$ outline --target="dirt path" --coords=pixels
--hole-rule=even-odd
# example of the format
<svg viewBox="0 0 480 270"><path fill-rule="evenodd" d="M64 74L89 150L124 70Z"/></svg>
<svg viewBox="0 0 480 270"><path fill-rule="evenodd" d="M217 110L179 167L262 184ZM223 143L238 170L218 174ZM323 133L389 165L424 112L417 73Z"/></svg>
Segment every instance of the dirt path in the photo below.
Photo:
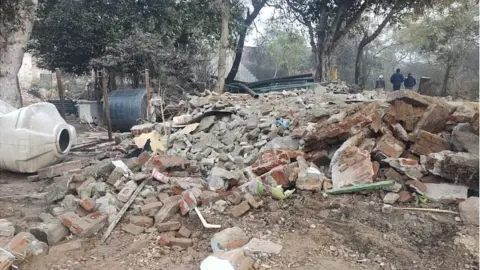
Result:
<svg viewBox="0 0 480 270"><path fill-rule="evenodd" d="M228 208L223 214L210 209L203 210L206 217L210 222L222 224L224 228L235 226L242 228L248 236L271 240L282 245L283 249L280 255L255 254L257 269L326 269L330 270L351 269L478 269L478 228L466 228L450 214L436 214L397 210L385 215L381 210L382 205L378 191L367 195L349 195L324 198L320 195L304 194L296 194L291 198L281 202L265 198L263 207L252 210L242 217L237 219L230 217ZM117 228L105 246L99 244L99 236L84 240L82 249L69 252L63 252L37 257L23 264L21 269L199 269L200 262L211 253L210 238L218 230L207 230L202 227L197 217L192 215L181 219L185 225L193 231L196 238L193 247L186 250L159 247L154 243L158 236L157 232L135 236L129 235ZM17 202L1 203L0 218L6 218L27 226L35 219L35 213L46 210L46 206L33 202L21 200ZM21 194L27 191L41 190L46 183L30 183L18 176L0 184L0 197L9 194Z"/></svg>

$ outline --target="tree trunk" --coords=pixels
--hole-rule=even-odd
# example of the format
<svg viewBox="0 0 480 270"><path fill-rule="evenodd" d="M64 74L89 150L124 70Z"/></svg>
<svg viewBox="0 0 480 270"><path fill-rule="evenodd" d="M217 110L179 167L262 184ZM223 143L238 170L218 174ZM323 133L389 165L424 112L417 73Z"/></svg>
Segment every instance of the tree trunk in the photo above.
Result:
<svg viewBox="0 0 480 270"><path fill-rule="evenodd" d="M223 93L225 87L226 69L227 69L226 62L226 55L229 44L228 39L229 31L228 27L229 19L229 0L221 0L221 33L219 50L218 63L218 80L215 89L216 93Z"/></svg>
<svg viewBox="0 0 480 270"><path fill-rule="evenodd" d="M226 79L226 82L229 83L233 82L237 74L238 70L243 54L244 44L248 29L258 15L261 10L267 1L267 0L256 1L258 2L252 1L254 10L250 14L248 9L246 18L243 23L243 27L240 31L239 35L239 39L237 43L235 57L230 71Z"/></svg>
<svg viewBox="0 0 480 270"><path fill-rule="evenodd" d="M244 44L248 28L247 28L241 32L239 38L236 48L236 51L234 60L230 71L226 79L226 82L229 83L233 82L237 74L239 67L243 54L243 52Z"/></svg>
<svg viewBox="0 0 480 270"><path fill-rule="evenodd" d="M38 0L1 0L7 3L0 5L0 19L0 99L17 108L22 107L22 100L17 75L22 64L25 47L30 37L35 16L36 9L38 4ZM7 18L2 14L13 14Z"/></svg>
<svg viewBox="0 0 480 270"><path fill-rule="evenodd" d="M448 83L448 82L452 66L450 63L447 63L447 66L444 77L443 82L441 93L441 96L445 97L446 95L447 97Z"/></svg>
<svg viewBox="0 0 480 270"><path fill-rule="evenodd" d="M317 63L315 75L314 79L318 82L327 81L329 78L329 59L331 57L325 54L327 53L323 52L318 52L317 50Z"/></svg>
<svg viewBox="0 0 480 270"><path fill-rule="evenodd" d="M116 72L113 68L108 71L109 77L108 84L108 88L110 92L113 91L117 90L116 76Z"/></svg>
<svg viewBox="0 0 480 270"><path fill-rule="evenodd" d="M355 84L360 85L360 81L362 76L362 72L363 58L363 54L364 46L361 41L357 49L357 52L355 64Z"/></svg>

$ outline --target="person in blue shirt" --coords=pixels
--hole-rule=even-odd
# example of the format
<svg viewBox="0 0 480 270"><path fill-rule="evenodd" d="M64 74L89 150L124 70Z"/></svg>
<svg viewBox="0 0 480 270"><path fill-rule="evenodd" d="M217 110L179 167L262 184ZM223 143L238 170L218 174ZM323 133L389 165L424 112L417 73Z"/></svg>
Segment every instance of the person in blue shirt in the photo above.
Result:
<svg viewBox="0 0 480 270"><path fill-rule="evenodd" d="M404 76L400 73L400 69L397 69L395 73L391 76L390 80L393 85L393 90L396 91L396 90L400 90L401 86L401 85L404 81Z"/></svg>
<svg viewBox="0 0 480 270"><path fill-rule="evenodd" d="M409 90L413 89L413 88L416 84L416 80L412 75L411 73L408 73L408 75L404 82L404 85L406 89L411 89Z"/></svg>

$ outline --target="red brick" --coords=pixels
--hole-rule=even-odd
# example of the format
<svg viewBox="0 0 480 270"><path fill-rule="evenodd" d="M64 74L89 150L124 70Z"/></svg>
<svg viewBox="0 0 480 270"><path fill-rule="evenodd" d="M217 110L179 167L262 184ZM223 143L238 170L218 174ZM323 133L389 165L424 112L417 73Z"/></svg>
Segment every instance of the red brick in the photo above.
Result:
<svg viewBox="0 0 480 270"><path fill-rule="evenodd" d="M181 223L177 221L171 221L167 222L161 223L156 223L155 226L156 227L158 232L162 232L173 231L179 230L181 226Z"/></svg>
<svg viewBox="0 0 480 270"><path fill-rule="evenodd" d="M170 244L170 240L168 236L166 235L162 235L158 237L157 241L157 245L162 246L168 246Z"/></svg>
<svg viewBox="0 0 480 270"><path fill-rule="evenodd" d="M6 250L12 254L18 256L17 260L18 259L22 259L22 260L26 259L25 257L31 256L33 252L38 253L34 255L39 255L43 253L47 254L48 250L48 246L47 244L37 240L31 233L25 232L20 232L11 239L4 248ZM6 257L0 253L0 266L9 265L10 260ZM0 268L3 269L10 269L8 268ZM35 244L35 247L32 245Z"/></svg>
<svg viewBox="0 0 480 270"><path fill-rule="evenodd" d="M399 197L397 201L400 202L409 202L413 200L413 198L412 194L408 191L401 191L398 193L400 197Z"/></svg>
<svg viewBox="0 0 480 270"><path fill-rule="evenodd" d="M95 212L81 218L79 216L78 218L74 216L69 213L62 215L62 224L70 229L71 232L82 237L89 237L91 236L104 227L105 223L107 222L108 216L107 214L99 212Z"/></svg>
<svg viewBox="0 0 480 270"><path fill-rule="evenodd" d="M186 215L187 214L197 206L197 201L193 193L192 192L187 190L182 193L182 197L180 201L179 199L179 205L180 211L182 215Z"/></svg>
<svg viewBox="0 0 480 270"><path fill-rule="evenodd" d="M142 215L149 216L155 216L156 213L160 210L163 205L163 203L158 201L156 202L150 203L142 206L140 209Z"/></svg>
<svg viewBox="0 0 480 270"><path fill-rule="evenodd" d="M154 166L160 170L164 171L163 170L176 167L183 168L185 168L189 163L188 159L185 158L185 157L174 155L170 156L157 156L153 157L151 161Z"/></svg>
<svg viewBox="0 0 480 270"><path fill-rule="evenodd" d="M325 144L327 141L333 143L333 142L342 141L358 133L363 128L368 126L373 122L377 123L372 126L373 129L378 128L379 120L377 118L379 115L375 113L379 108L379 104L375 102L365 103L355 107L347 112L345 117L338 122L334 122L327 120L315 125L314 129L308 132L305 137L305 151L310 152L314 150L320 150L329 144Z"/></svg>
<svg viewBox="0 0 480 270"><path fill-rule="evenodd" d="M140 135L145 133L149 133L155 130L155 125L152 123L146 123L144 124L136 125L131 128L130 130L132 134L132 135L136 136L140 136Z"/></svg>
<svg viewBox="0 0 480 270"><path fill-rule="evenodd" d="M427 155L431 153L441 152L441 151L449 149L449 145L447 141L443 138L439 136L423 130L419 130L415 137L415 143L410 151L418 155Z"/></svg>
<svg viewBox="0 0 480 270"><path fill-rule="evenodd" d="M96 206L96 202L92 199L90 198L86 198L88 199L83 199L80 203L81 206L86 210L90 212L95 210Z"/></svg>
<svg viewBox="0 0 480 270"><path fill-rule="evenodd" d="M286 185L289 181L288 182L288 177L285 173L284 168L283 166L278 166L274 168L269 172L272 177L277 183L279 185Z"/></svg>
<svg viewBox="0 0 480 270"><path fill-rule="evenodd" d="M170 240L170 246L178 246L184 249L186 249L189 247L193 246L193 241L192 239L184 238L173 238L171 239Z"/></svg>
<svg viewBox="0 0 480 270"><path fill-rule="evenodd" d="M59 216L60 219L62 224L67 227L71 227L74 223L81 219L76 213L71 212L67 212Z"/></svg>
<svg viewBox="0 0 480 270"><path fill-rule="evenodd" d="M426 188L425 184L418 180L409 180L408 182L407 180L405 184L409 186L413 189L417 191L418 193L423 194L427 191L427 186Z"/></svg>
<svg viewBox="0 0 480 270"><path fill-rule="evenodd" d="M404 150L405 149L405 145L390 134L386 134L379 139L373 151L376 153L380 153L382 156L382 158L387 157L393 158L397 158L400 157Z"/></svg>

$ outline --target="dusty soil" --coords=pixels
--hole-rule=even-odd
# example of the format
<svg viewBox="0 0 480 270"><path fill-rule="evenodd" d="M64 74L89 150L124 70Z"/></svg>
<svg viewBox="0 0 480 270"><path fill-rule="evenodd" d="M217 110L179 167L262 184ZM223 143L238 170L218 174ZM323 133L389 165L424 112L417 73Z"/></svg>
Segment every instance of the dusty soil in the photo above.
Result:
<svg viewBox="0 0 480 270"><path fill-rule="evenodd" d="M270 198L265 198L262 208L251 210L242 218L231 218L228 207L222 214L208 207L201 210L210 223L222 224L223 228L239 226L251 237L264 238L283 245L283 249L280 255L255 254L257 269L433 269L478 269L478 228L470 228L463 226L461 222L455 220L456 215L396 210L388 214L382 214L381 191L376 191L366 195L347 195L324 197L319 194L304 193L296 194L284 201L275 201ZM105 245L100 244L100 235L90 239L85 239L81 250L36 257L20 265L22 269L199 269L200 262L211 253L210 238L217 230L204 229L195 214L184 217L176 217L194 232L195 245L187 250L165 248L156 245L157 232L133 236L122 231L119 225ZM47 186L48 182L28 182L25 175L1 172L0 197L11 196L18 196L18 199L2 199L0 206L0 218L5 218L18 224L19 230L26 230L31 223L38 221L36 215L48 208L41 201L21 198L22 195L40 191ZM439 207L439 205L425 205L429 207Z"/></svg>

